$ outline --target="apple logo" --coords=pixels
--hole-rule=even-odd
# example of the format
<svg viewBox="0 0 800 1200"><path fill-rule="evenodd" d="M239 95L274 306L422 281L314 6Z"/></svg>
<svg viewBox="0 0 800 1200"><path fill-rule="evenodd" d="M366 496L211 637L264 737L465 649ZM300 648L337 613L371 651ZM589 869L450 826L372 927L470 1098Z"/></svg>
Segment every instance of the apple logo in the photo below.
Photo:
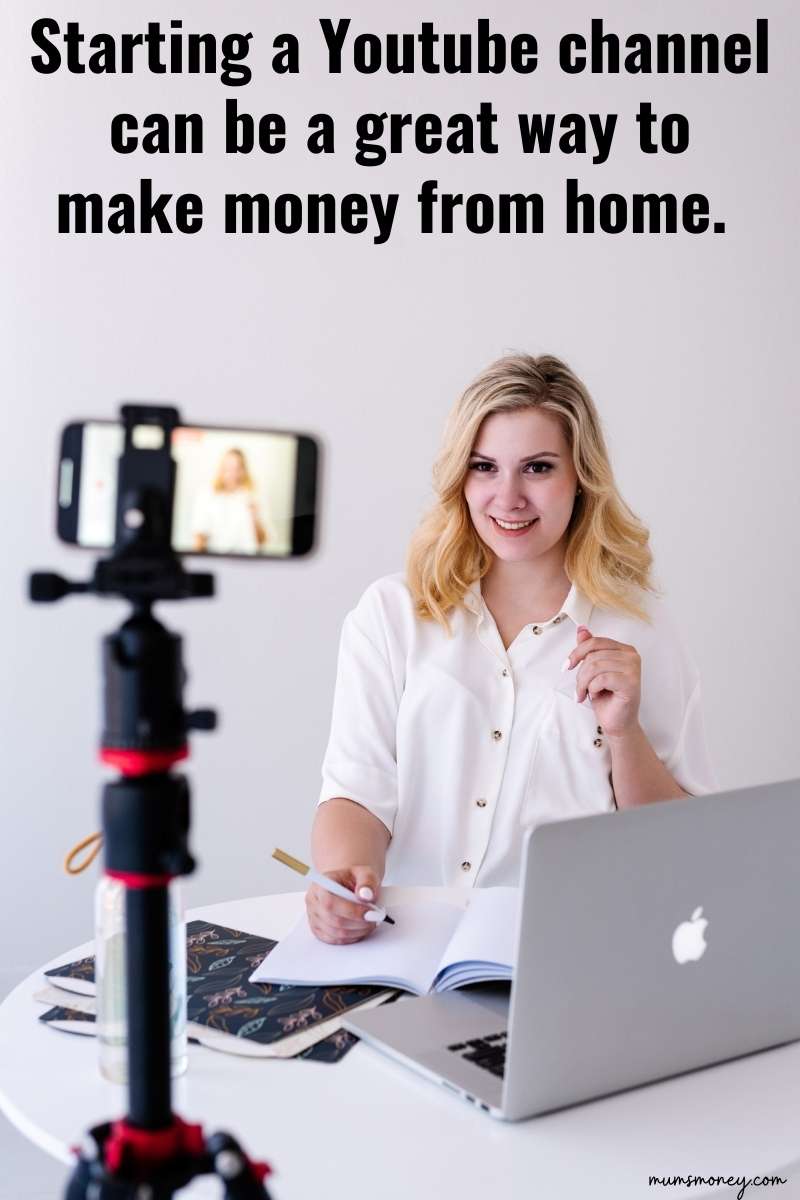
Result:
<svg viewBox="0 0 800 1200"><path fill-rule="evenodd" d="M707 944L704 935L708 922L702 915L703 910L701 905L695 909L689 921L684 921L675 929L672 940L672 952L675 959L679 964L700 959L705 952Z"/></svg>

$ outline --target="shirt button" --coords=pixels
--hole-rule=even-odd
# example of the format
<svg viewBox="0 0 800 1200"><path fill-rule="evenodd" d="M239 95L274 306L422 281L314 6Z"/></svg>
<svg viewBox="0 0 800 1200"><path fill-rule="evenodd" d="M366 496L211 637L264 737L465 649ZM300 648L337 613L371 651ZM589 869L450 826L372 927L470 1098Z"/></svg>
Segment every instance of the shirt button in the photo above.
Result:
<svg viewBox="0 0 800 1200"><path fill-rule="evenodd" d="M543 632L541 626L535 625L532 628L532 633L535 635L539 635Z"/></svg>
<svg viewBox="0 0 800 1200"><path fill-rule="evenodd" d="M598 725L596 731L598 735L602 735L603 731L602 726Z"/></svg>
<svg viewBox="0 0 800 1200"><path fill-rule="evenodd" d="M598 737L594 741L593 745L597 748L598 748L602 747L603 743L602 739Z"/></svg>
<svg viewBox="0 0 800 1200"><path fill-rule="evenodd" d="M471 870L471 863L465 860L461 863L461 867L464 872Z"/></svg>
<svg viewBox="0 0 800 1200"><path fill-rule="evenodd" d="M507 668L503 668L501 673L503 677L507 677L509 676L509 672Z"/></svg>
<svg viewBox="0 0 800 1200"><path fill-rule="evenodd" d="M476 800L476 805L480 808L486 807L487 801L482 798Z"/></svg>
<svg viewBox="0 0 800 1200"><path fill-rule="evenodd" d="M498 741L502 739L502 732L496 729L492 731L492 736L495 741Z"/></svg>

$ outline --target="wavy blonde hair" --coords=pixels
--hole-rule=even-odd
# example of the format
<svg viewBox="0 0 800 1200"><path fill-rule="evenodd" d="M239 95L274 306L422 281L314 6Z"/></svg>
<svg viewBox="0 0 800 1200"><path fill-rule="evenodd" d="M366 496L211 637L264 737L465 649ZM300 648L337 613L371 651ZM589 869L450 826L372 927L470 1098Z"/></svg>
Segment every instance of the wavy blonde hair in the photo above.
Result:
<svg viewBox="0 0 800 1200"><path fill-rule="evenodd" d="M594 603L646 619L641 593L654 590L651 578L652 557L648 530L624 502L616 486L597 410L585 386L564 362L553 356L518 355L509 355L494 362L472 382L450 413L432 476L437 499L411 539L406 575L418 615L449 627L448 615L461 603L469 587L488 572L494 556L474 529L463 492L469 461L482 422L493 413L536 409L558 418L570 449L580 488L567 531L565 570L568 578Z"/></svg>

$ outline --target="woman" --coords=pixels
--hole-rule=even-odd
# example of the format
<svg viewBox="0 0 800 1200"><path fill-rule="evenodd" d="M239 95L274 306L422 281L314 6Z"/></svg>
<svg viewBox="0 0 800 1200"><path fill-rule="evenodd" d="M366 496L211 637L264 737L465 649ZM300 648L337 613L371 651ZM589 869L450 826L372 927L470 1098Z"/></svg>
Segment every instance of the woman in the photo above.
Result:
<svg viewBox="0 0 800 1200"><path fill-rule="evenodd" d="M211 490L198 498L193 521L193 551L223 554L255 554L265 546L268 539L265 526L259 514L254 495L254 487L244 452L237 448L231 448L223 455Z"/></svg>
<svg viewBox="0 0 800 1200"><path fill-rule="evenodd" d="M596 409L586 389L565 364L554 357L509 356L493 364L469 387L451 414L434 474L438 500L412 540L406 577L388 577L372 585L346 620L342 635L332 726L312 840L315 865L366 899L377 898L381 882L473 886L518 883L523 828L539 822L596 813L714 790L703 731L697 673L653 594L648 534L616 490ZM309 924L319 939L336 944L357 941L375 929L372 912L311 885L306 898Z"/></svg>

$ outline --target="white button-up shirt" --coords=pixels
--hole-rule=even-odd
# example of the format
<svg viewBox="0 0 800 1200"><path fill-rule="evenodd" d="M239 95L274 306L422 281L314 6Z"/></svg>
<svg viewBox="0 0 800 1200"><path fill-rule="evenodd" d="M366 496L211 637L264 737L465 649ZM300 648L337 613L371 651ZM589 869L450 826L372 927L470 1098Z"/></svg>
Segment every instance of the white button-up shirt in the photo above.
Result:
<svg viewBox="0 0 800 1200"><path fill-rule="evenodd" d="M647 600L649 623L592 604L574 585L561 611L538 625L527 624L506 651L477 583L451 615L451 636L436 621L419 619L403 576L394 574L371 585L345 621L342 632L330 738L323 766L321 802L343 796L365 807L385 824L392 836L387 855L386 884L485 886L518 883L523 829L537 823L614 810L609 745L590 702L576 703L576 671L563 671L564 661L577 643L577 625L586 624L593 634L634 645L642 658L642 694L639 721L654 750L678 783L690 794L703 794L716 788L704 737L697 672L658 601Z"/></svg>

